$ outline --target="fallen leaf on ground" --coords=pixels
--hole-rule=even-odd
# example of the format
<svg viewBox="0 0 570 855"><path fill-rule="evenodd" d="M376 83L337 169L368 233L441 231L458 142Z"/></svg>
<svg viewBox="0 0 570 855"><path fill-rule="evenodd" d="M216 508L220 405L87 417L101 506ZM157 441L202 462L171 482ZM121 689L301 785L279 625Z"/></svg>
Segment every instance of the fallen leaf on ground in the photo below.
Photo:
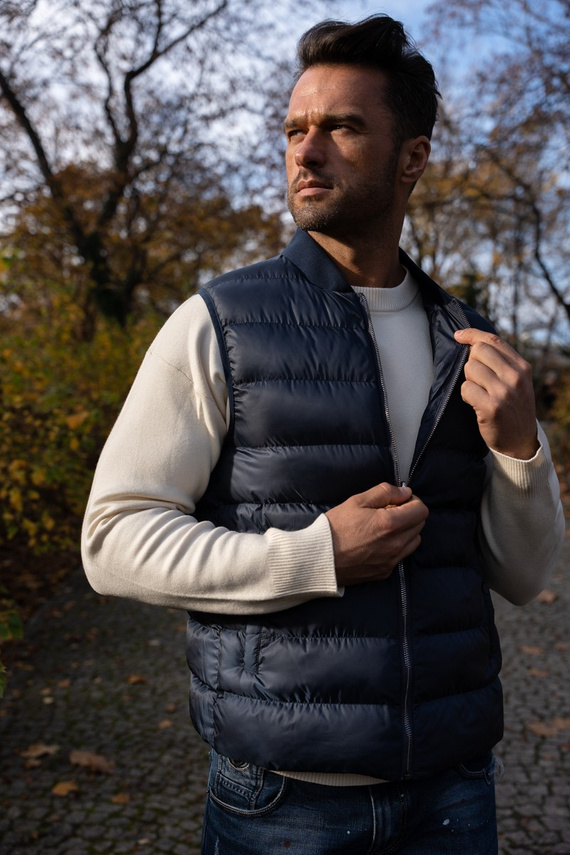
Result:
<svg viewBox="0 0 570 855"><path fill-rule="evenodd" d="M66 796L73 792L77 791L78 787L76 781L72 780L60 782L53 787L51 792L55 795L62 796Z"/></svg>
<svg viewBox="0 0 570 855"><path fill-rule="evenodd" d="M523 653L531 655L539 655L544 653L544 648L536 646L524 645L520 648Z"/></svg>
<svg viewBox="0 0 570 855"><path fill-rule="evenodd" d="M549 605L556 601L558 595L552 591L548 589L544 589L535 599L539 602L544 603Z"/></svg>
<svg viewBox="0 0 570 855"><path fill-rule="evenodd" d="M529 731L538 736L545 737L553 737L557 735L560 730L570 730L570 719L568 718L555 717L554 719L545 722L537 721L528 722L526 726Z"/></svg>
<svg viewBox="0 0 570 855"><path fill-rule="evenodd" d="M109 761L103 756L90 751L79 750L75 750L70 753L70 763L87 768L91 771L107 774L112 774L113 768L113 763Z"/></svg>
<svg viewBox="0 0 570 855"><path fill-rule="evenodd" d="M557 735L557 728L550 723L546 722L535 721L533 722L529 722L526 726L528 730L536 736L545 737L551 737Z"/></svg>
<svg viewBox="0 0 570 855"><path fill-rule="evenodd" d="M55 754L59 749L60 745L48 745L40 742L33 744L26 749L20 752L21 756L26 759L38 759L43 756Z"/></svg>
<svg viewBox="0 0 570 855"><path fill-rule="evenodd" d="M130 794L123 792L119 792L112 797L111 802L114 804L126 804L130 802Z"/></svg>
<svg viewBox="0 0 570 855"><path fill-rule="evenodd" d="M136 684L142 684L147 682L146 678L141 675L135 674L134 675L130 675L127 679L128 683L133 685Z"/></svg>
<svg viewBox="0 0 570 855"><path fill-rule="evenodd" d="M170 719L163 719L158 725L159 729L165 729L171 727L173 723Z"/></svg>
<svg viewBox="0 0 570 855"><path fill-rule="evenodd" d="M536 678L542 678L546 677L550 674L547 670L535 668L529 668L529 675Z"/></svg>

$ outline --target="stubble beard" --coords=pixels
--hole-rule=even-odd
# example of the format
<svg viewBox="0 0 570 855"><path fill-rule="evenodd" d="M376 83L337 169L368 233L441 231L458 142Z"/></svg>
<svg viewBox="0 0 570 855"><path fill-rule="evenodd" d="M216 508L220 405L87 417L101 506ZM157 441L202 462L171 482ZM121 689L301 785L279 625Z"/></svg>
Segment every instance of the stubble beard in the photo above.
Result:
<svg viewBox="0 0 570 855"><path fill-rule="evenodd" d="M375 222L381 224L390 220L394 205L394 189L390 177L384 175L373 184L362 187L343 189L338 188L335 197L320 200L315 198L299 199L296 194L294 180L288 190L288 207L295 223L299 229L321 233L337 237L349 237L352 233L360 234Z"/></svg>

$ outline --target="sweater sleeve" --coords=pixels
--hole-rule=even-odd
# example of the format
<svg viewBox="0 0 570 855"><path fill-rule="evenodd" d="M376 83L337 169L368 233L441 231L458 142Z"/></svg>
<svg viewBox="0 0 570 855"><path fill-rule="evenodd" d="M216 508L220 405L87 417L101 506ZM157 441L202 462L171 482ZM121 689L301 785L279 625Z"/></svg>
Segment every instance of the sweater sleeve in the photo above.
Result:
<svg viewBox="0 0 570 855"><path fill-rule="evenodd" d="M292 533L270 528L265 534L237 533L194 518L193 514L219 456L227 428L227 392L219 351L210 318L201 296L193 296L169 318L148 352L99 459L81 533L84 570L92 587L99 593L127 597L175 608L236 614L278 611L316 597L341 595L336 582L331 536L327 518L323 514L306 529Z"/></svg>
<svg viewBox="0 0 570 855"><path fill-rule="evenodd" d="M527 461L514 459L494 451L490 452L488 461L490 473L482 500L480 542L486 574L491 588L515 605L524 605L536 597L545 586L552 571L565 535L565 522L558 481L546 436L539 425L538 436L540 447L535 456Z"/></svg>

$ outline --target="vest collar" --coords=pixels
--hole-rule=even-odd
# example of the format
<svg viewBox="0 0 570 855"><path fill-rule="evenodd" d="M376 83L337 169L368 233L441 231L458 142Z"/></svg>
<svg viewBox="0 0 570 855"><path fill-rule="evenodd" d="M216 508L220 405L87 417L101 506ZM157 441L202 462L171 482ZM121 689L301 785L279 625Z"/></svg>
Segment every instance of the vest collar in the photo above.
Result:
<svg viewBox="0 0 570 855"><path fill-rule="evenodd" d="M298 268L311 283L323 289L346 292L352 291L352 289L332 259L306 231L297 229L289 245L282 251L281 256L285 258ZM404 251L400 249L400 260L402 264L419 284L423 299L425 304L445 305L452 302L451 297L414 263Z"/></svg>
<svg viewBox="0 0 570 855"><path fill-rule="evenodd" d="M308 233L298 228L289 244L280 254L297 267L310 282L318 287L327 290L350 292L352 289L330 257Z"/></svg>

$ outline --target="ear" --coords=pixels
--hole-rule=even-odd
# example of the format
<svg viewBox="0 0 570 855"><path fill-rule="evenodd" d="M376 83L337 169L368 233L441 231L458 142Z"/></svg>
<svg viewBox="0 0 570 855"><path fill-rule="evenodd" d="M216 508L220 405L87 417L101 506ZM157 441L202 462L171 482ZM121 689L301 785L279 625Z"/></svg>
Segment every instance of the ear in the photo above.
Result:
<svg viewBox="0 0 570 855"><path fill-rule="evenodd" d="M400 180L411 187L419 180L426 168L431 150L431 145L429 139L425 136L418 137L405 141L402 147L400 158Z"/></svg>

